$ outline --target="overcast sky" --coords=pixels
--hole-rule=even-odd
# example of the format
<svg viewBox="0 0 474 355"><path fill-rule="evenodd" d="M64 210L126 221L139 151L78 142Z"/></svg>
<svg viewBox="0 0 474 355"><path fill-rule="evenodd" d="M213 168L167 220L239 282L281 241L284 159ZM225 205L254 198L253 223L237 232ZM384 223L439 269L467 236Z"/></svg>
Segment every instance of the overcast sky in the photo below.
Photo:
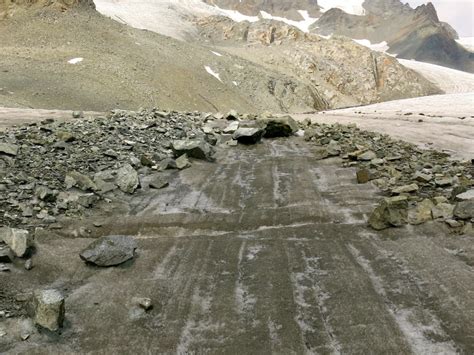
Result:
<svg viewBox="0 0 474 355"><path fill-rule="evenodd" d="M431 2L434 4L437 10L441 21L449 22L458 32L461 37L470 37L474 36L474 0L432 0ZM408 2L413 7L427 3L427 1L417 0L401 0L404 2Z"/></svg>

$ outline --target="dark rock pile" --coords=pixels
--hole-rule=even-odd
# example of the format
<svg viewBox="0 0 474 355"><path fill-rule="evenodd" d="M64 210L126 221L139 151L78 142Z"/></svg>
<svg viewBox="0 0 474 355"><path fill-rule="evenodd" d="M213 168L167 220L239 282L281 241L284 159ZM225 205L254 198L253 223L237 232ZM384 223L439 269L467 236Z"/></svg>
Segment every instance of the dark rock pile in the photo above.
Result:
<svg viewBox="0 0 474 355"><path fill-rule="evenodd" d="M432 150L424 150L412 144L392 139L388 136L372 132L363 131L354 126L312 124L306 121L305 130L305 140L314 142L318 147L315 153L322 159L338 156L344 159L344 166L357 168L356 177L359 183L373 182L386 196L371 216L369 223L376 230L400 226L408 223L416 225L435 219L446 222L449 226L460 232L471 231L474 217L474 190L474 166L472 161L462 161L454 160L447 154Z"/></svg>
<svg viewBox="0 0 474 355"><path fill-rule="evenodd" d="M215 118L209 114L193 113L163 112L156 110L143 110L138 112L113 111L108 116L92 120L79 120L63 123L48 120L0 133L0 225L28 227L32 225L55 223L58 215L76 215L110 193L133 193L140 185L140 179L162 170L170 168L182 169L189 166L186 153L191 157L212 160L217 137L213 131L203 132L204 123ZM167 184L155 176L150 185L163 187Z"/></svg>

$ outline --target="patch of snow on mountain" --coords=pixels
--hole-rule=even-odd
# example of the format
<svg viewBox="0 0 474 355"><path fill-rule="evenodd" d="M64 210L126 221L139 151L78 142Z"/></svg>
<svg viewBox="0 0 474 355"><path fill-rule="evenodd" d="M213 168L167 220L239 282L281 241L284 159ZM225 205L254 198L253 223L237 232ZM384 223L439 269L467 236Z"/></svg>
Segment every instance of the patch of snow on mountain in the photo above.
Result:
<svg viewBox="0 0 474 355"><path fill-rule="evenodd" d="M318 4L322 9L323 13L324 12L332 8L338 8L349 14L357 15L361 16L365 15L365 10L362 5L365 0L318 0Z"/></svg>
<svg viewBox="0 0 474 355"><path fill-rule="evenodd" d="M474 52L474 37L465 37L457 40L457 42L467 49L472 52Z"/></svg>
<svg viewBox="0 0 474 355"><path fill-rule="evenodd" d="M432 64L410 60L398 59L401 64L419 73L435 84L442 90L448 94L461 93L474 93L474 74L456 70L449 68Z"/></svg>
<svg viewBox="0 0 474 355"><path fill-rule="evenodd" d="M353 39L355 42L359 44L369 48L375 51L382 52L386 52L389 48L389 47L386 41L381 42L376 44L373 44L369 41L371 40L363 39L361 40Z"/></svg>
<svg viewBox="0 0 474 355"><path fill-rule="evenodd" d="M302 31L307 33L309 30L310 26L315 23L318 19L319 18L314 18L310 17L308 12L303 10L299 10L298 12L300 13L304 20L300 21L296 21L281 17L276 16L272 16L272 15L264 11L260 11L262 18L267 19L284 22L285 23L294 26L298 28Z"/></svg>
<svg viewBox="0 0 474 355"><path fill-rule="evenodd" d="M83 61L83 58L74 58L72 59L71 59L67 62L70 64L77 64Z"/></svg>
<svg viewBox="0 0 474 355"><path fill-rule="evenodd" d="M207 72L211 75L215 77L217 79L222 82L221 77L220 79L220 74L216 73L211 67L207 66L204 67Z"/></svg>

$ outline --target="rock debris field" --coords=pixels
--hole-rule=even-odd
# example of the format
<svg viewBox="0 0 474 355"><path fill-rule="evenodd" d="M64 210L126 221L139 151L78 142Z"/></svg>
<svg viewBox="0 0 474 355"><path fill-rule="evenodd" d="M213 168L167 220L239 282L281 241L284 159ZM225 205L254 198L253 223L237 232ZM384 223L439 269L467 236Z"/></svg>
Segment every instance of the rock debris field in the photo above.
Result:
<svg viewBox="0 0 474 355"><path fill-rule="evenodd" d="M353 171L353 181L360 185L371 184L379 190L379 201L368 214L364 223L375 231L427 223L440 223L454 236L472 235L474 218L474 166L471 160L455 160L446 154L432 150L423 150L411 144L393 139L386 135L359 130L355 125L311 124L310 120L298 123L289 116L243 115L233 111L226 114L213 114L197 112L168 112L152 109L135 112L113 111L102 117L87 120L80 111L74 113L76 120L56 123L53 119L9 129L0 134L0 275L30 272L41 249L36 248L38 236L48 232L66 233L69 224L93 217L105 205L113 206L137 196L145 200L148 194L167 190L173 179L201 162L219 166L222 154L243 147L249 149L287 137L284 141L289 146L295 141L311 147L311 157L307 169L324 168L326 161L336 162L341 168ZM58 333L68 318L66 295L54 289L27 290L21 300L12 301L7 290L0 290L0 319L30 317L40 329ZM139 246L133 236L110 234L95 238L75 254L85 263L97 267L110 267L128 263L136 257ZM136 308L145 313L154 309L151 299L139 296L132 301ZM73 237L90 238L90 231L84 228ZM0 328L0 351L3 338L8 339L8 329ZM35 332L28 327L22 336L26 339ZM100 228L103 224L94 221L94 227ZM118 209L114 217L121 217Z"/></svg>

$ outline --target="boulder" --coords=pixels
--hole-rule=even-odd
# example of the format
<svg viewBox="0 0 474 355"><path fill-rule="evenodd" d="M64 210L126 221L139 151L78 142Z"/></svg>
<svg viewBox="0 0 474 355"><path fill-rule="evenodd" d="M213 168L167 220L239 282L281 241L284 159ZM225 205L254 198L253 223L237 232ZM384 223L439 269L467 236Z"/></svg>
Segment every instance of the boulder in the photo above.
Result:
<svg viewBox="0 0 474 355"><path fill-rule="evenodd" d="M384 198L380 203L375 209L369 219L369 224L373 229L378 230L382 230L391 227L399 227L407 223L408 215L408 202L406 196L395 196L397 197Z"/></svg>
<svg viewBox="0 0 474 355"><path fill-rule="evenodd" d="M455 217L466 220L474 218L474 199L458 202L454 209L453 213Z"/></svg>
<svg viewBox="0 0 474 355"><path fill-rule="evenodd" d="M167 177L160 174L153 174L155 175L149 177L149 184L150 188L157 189L161 189L165 187L169 186L169 181Z"/></svg>
<svg viewBox="0 0 474 355"><path fill-rule="evenodd" d="M418 203L416 207L410 210L408 216L408 222L413 225L418 225L430 221L432 218L432 209L435 207L433 203L430 199L426 199Z"/></svg>
<svg viewBox="0 0 474 355"><path fill-rule="evenodd" d="M464 201L474 199L474 189L470 189L460 194L456 195L456 199L462 201Z"/></svg>
<svg viewBox="0 0 474 355"><path fill-rule="evenodd" d="M35 195L41 200L47 202L55 202L57 197L58 193L57 191L54 191L45 186L39 186L36 188Z"/></svg>
<svg viewBox="0 0 474 355"><path fill-rule="evenodd" d="M231 110L224 116L222 117L226 119L227 120L239 120L239 115L237 111L235 110Z"/></svg>
<svg viewBox="0 0 474 355"><path fill-rule="evenodd" d="M367 151L357 156L357 160L362 161L369 161L377 158L376 153L372 151Z"/></svg>
<svg viewBox="0 0 474 355"><path fill-rule="evenodd" d="M129 236L105 236L107 237L102 237L96 240L83 250L80 254L81 259L87 262L98 266L105 267L113 266L121 264L133 258L134 257L137 246L135 239Z"/></svg>
<svg viewBox="0 0 474 355"><path fill-rule="evenodd" d="M35 315L34 319L36 324L51 331L58 331L62 327L65 315L65 298L59 291L52 289L47 290L36 291L34 295L34 305Z"/></svg>
<svg viewBox="0 0 474 355"><path fill-rule="evenodd" d="M238 141L239 143L244 144L255 144L259 142L263 136L265 132L265 129L261 127L240 127L235 131L233 135L233 139Z"/></svg>
<svg viewBox="0 0 474 355"><path fill-rule="evenodd" d="M29 232L26 230L10 228L11 227L4 227L0 229L0 240L3 240L4 243L7 244L15 256L20 257L24 257L27 253L29 249L33 244L33 239Z"/></svg>
<svg viewBox="0 0 474 355"><path fill-rule="evenodd" d="M360 184L364 184L370 181L370 174L368 170L366 169L360 169L356 171L357 182Z"/></svg>
<svg viewBox="0 0 474 355"><path fill-rule="evenodd" d="M259 117L258 120L266 125L265 134L264 132L264 137L268 138L281 137L288 137L293 135L300 129L297 123L292 117L287 115L288 116L276 117Z"/></svg>
<svg viewBox="0 0 474 355"><path fill-rule="evenodd" d="M449 219L453 217L453 214L454 206L448 203L438 203L437 205L432 208L432 215L433 219L437 219L440 218L445 219Z"/></svg>
<svg viewBox="0 0 474 355"><path fill-rule="evenodd" d="M4 143L0 143L0 155L5 154L3 155L15 156L17 155L19 150L19 146L12 144Z"/></svg>
<svg viewBox="0 0 474 355"><path fill-rule="evenodd" d="M215 153L214 148L203 139L194 139L190 140L177 140L172 143L172 147L174 154L178 157L184 154L187 154L187 156L192 158L210 161L215 161L214 155Z"/></svg>
<svg viewBox="0 0 474 355"><path fill-rule="evenodd" d="M65 180L66 188L69 189L73 187L76 187L84 191L93 191L97 190L97 187L90 177L76 171L71 171L66 174Z"/></svg>
<svg viewBox="0 0 474 355"><path fill-rule="evenodd" d="M11 263L13 260L14 256L11 250L8 246L4 245L0 245L0 263Z"/></svg>
<svg viewBox="0 0 474 355"><path fill-rule="evenodd" d="M183 154L175 160L175 167L180 170L186 169L187 168L191 166L191 164L188 158L187 154Z"/></svg>
<svg viewBox="0 0 474 355"><path fill-rule="evenodd" d="M231 123L225 128L224 127L223 133L228 134L233 134L239 127L239 122L237 121L235 121Z"/></svg>
<svg viewBox="0 0 474 355"><path fill-rule="evenodd" d="M134 193L138 186L139 182L138 174L134 168L129 164L125 164L117 171L116 184L120 190L126 193Z"/></svg>
<svg viewBox="0 0 474 355"><path fill-rule="evenodd" d="M418 191L419 188L417 184L413 183L415 184L406 185L395 188L392 190L392 194L397 195L405 193L412 193Z"/></svg>
<svg viewBox="0 0 474 355"><path fill-rule="evenodd" d="M146 311L147 311L153 308L153 306L152 302L150 298L138 297L134 297L132 300L133 303L141 308Z"/></svg>

